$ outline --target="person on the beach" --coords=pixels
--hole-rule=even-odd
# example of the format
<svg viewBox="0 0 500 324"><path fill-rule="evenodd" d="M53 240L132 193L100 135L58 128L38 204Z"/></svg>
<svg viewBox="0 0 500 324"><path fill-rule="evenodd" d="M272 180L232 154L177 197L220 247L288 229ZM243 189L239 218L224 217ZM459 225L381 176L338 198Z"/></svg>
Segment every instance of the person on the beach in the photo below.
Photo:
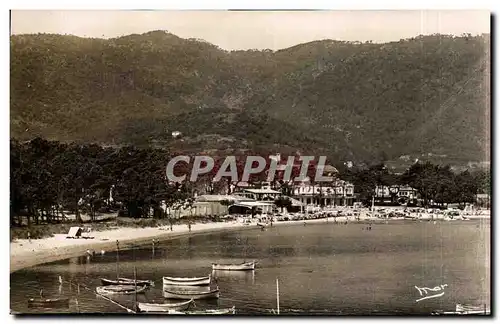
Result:
<svg viewBox="0 0 500 324"><path fill-rule="evenodd" d="M190 233L191 231L191 223L188 223L188 227Z"/></svg>

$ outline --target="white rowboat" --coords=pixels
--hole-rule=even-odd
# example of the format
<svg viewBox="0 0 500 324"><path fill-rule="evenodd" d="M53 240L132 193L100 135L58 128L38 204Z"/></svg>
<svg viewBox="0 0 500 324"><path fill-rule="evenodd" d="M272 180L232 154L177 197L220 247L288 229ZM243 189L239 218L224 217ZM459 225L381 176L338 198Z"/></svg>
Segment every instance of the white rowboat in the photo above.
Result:
<svg viewBox="0 0 500 324"><path fill-rule="evenodd" d="M210 285L211 281L211 275L204 277L190 277L192 278L186 277L163 277L163 285L182 286L201 286Z"/></svg>
<svg viewBox="0 0 500 324"><path fill-rule="evenodd" d="M217 309L213 309L194 311L184 311L186 312L178 311L169 311L169 314L190 315L218 315L235 314L235 306L231 307L233 308Z"/></svg>
<svg viewBox="0 0 500 324"><path fill-rule="evenodd" d="M131 285L112 285L108 286L104 286L98 287L97 286L96 291L98 294L113 294L128 295L138 293L143 293L147 288L147 286L141 286L143 287L137 286L138 287Z"/></svg>
<svg viewBox="0 0 500 324"><path fill-rule="evenodd" d="M193 302L193 298L185 302L173 303L160 303L162 304L154 303L146 303L138 302L137 305L139 311L142 312L160 312L179 311L183 311L188 309Z"/></svg>
<svg viewBox="0 0 500 324"><path fill-rule="evenodd" d="M436 315L490 315L491 313L491 309L485 305L481 306L465 305L460 304L456 304L456 308L455 311L436 311L431 314Z"/></svg>
<svg viewBox="0 0 500 324"><path fill-rule="evenodd" d="M240 264L212 264L212 269L215 270L237 271L253 270L255 269L256 261L251 261L253 262L244 262Z"/></svg>

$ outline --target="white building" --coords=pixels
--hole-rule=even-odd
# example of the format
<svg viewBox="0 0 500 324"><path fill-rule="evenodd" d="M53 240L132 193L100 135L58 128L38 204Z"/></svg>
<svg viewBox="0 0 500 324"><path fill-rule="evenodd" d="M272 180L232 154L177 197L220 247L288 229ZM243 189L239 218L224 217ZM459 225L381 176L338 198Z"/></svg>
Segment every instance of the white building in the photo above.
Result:
<svg viewBox="0 0 500 324"><path fill-rule="evenodd" d="M418 199L418 191L415 189L407 185L395 185L393 186L376 186L375 191L375 198L379 200L390 200L394 195L397 199L401 198L405 198L405 200Z"/></svg>
<svg viewBox="0 0 500 324"><path fill-rule="evenodd" d="M342 206L352 206L355 200L354 189L354 185L348 182L341 180L337 180L332 183L328 183L328 186L319 184L313 185L309 183L302 183L295 186L293 190L293 197L305 205L314 206L323 206L327 207Z"/></svg>
<svg viewBox="0 0 500 324"><path fill-rule="evenodd" d="M259 201L273 201L277 199L281 194L279 191L273 190L269 188L262 188L258 189L244 189L241 191L234 194L236 194Z"/></svg>

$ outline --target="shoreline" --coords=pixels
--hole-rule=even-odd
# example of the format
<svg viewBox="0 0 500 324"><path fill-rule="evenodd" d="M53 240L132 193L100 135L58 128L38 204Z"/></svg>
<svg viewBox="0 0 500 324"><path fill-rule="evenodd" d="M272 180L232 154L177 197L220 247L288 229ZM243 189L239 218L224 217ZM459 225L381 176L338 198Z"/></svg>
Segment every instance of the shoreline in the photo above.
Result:
<svg viewBox="0 0 500 324"><path fill-rule="evenodd" d="M87 250L96 251L96 254L105 249L106 253L116 251L116 240L119 241L120 250L126 250L130 248L130 245L139 245L150 242L154 239L165 240L169 240L194 235L250 229L255 228L238 223L209 223L205 224L196 224L192 225L192 231L189 232L187 225L174 225L172 233L167 227L163 228L134 228L124 227L122 228L90 233L95 239L66 239L66 234L55 234L53 237L41 239L34 239L30 242L26 239L19 240L10 243L10 273L37 265L70 258L85 255Z"/></svg>
<svg viewBox="0 0 500 324"><path fill-rule="evenodd" d="M87 250L95 250L97 255L102 250L109 253L116 250L116 239L120 244L120 249L127 250L132 245L142 245L155 239L162 240L170 240L189 236L230 231L257 230L257 223L245 224L238 222L222 222L218 223L198 223L193 225L190 233L187 225L174 225L171 232L168 227L135 228L127 227L91 233L94 239L66 239L66 234L56 234L51 238L35 239L30 242L26 239L19 240L10 243L10 273L37 265L75 257L85 255ZM352 223L381 223L406 220L403 218L394 218L387 220L374 217L362 217L357 222L352 216L347 219L343 217L337 217L337 222L341 224L345 222ZM333 216L328 218L314 219L299 221L285 221L273 222L273 226L296 225L323 223L335 224ZM426 218L421 221L428 221Z"/></svg>
<svg viewBox="0 0 500 324"><path fill-rule="evenodd" d="M107 253L116 251L116 240L119 240L120 250L127 250L132 245L140 245L150 242L154 239L163 240L169 240L186 237L192 235L208 234L229 231L238 231L254 229L258 229L257 223L246 224L234 222L208 223L197 223L191 226L193 231L189 232L187 225L173 225L173 231L170 231L168 226L162 227L135 228L127 227L90 233L95 239L66 239L66 234L55 234L51 238L35 239L31 240L31 244L27 239L21 239L10 243L10 273L37 265L70 258L85 255L87 250L93 250L100 254L100 250L105 250ZM305 222L310 223L326 222L326 218L322 219L317 219L301 221L289 221L273 222L273 226L294 225L301 225ZM329 220L333 223L333 219Z"/></svg>

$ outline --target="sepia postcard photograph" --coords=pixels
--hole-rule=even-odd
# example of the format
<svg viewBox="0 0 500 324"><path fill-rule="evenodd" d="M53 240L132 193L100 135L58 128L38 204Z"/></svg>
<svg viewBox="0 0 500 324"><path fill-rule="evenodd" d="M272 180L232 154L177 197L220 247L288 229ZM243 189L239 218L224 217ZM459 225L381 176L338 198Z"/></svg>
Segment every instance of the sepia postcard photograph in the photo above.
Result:
<svg viewBox="0 0 500 324"><path fill-rule="evenodd" d="M25 10L10 10L9 58L10 206L10 314L17 316L37 314L112 314L174 317L287 316L492 316L491 193L491 11L481 10Z"/></svg>

